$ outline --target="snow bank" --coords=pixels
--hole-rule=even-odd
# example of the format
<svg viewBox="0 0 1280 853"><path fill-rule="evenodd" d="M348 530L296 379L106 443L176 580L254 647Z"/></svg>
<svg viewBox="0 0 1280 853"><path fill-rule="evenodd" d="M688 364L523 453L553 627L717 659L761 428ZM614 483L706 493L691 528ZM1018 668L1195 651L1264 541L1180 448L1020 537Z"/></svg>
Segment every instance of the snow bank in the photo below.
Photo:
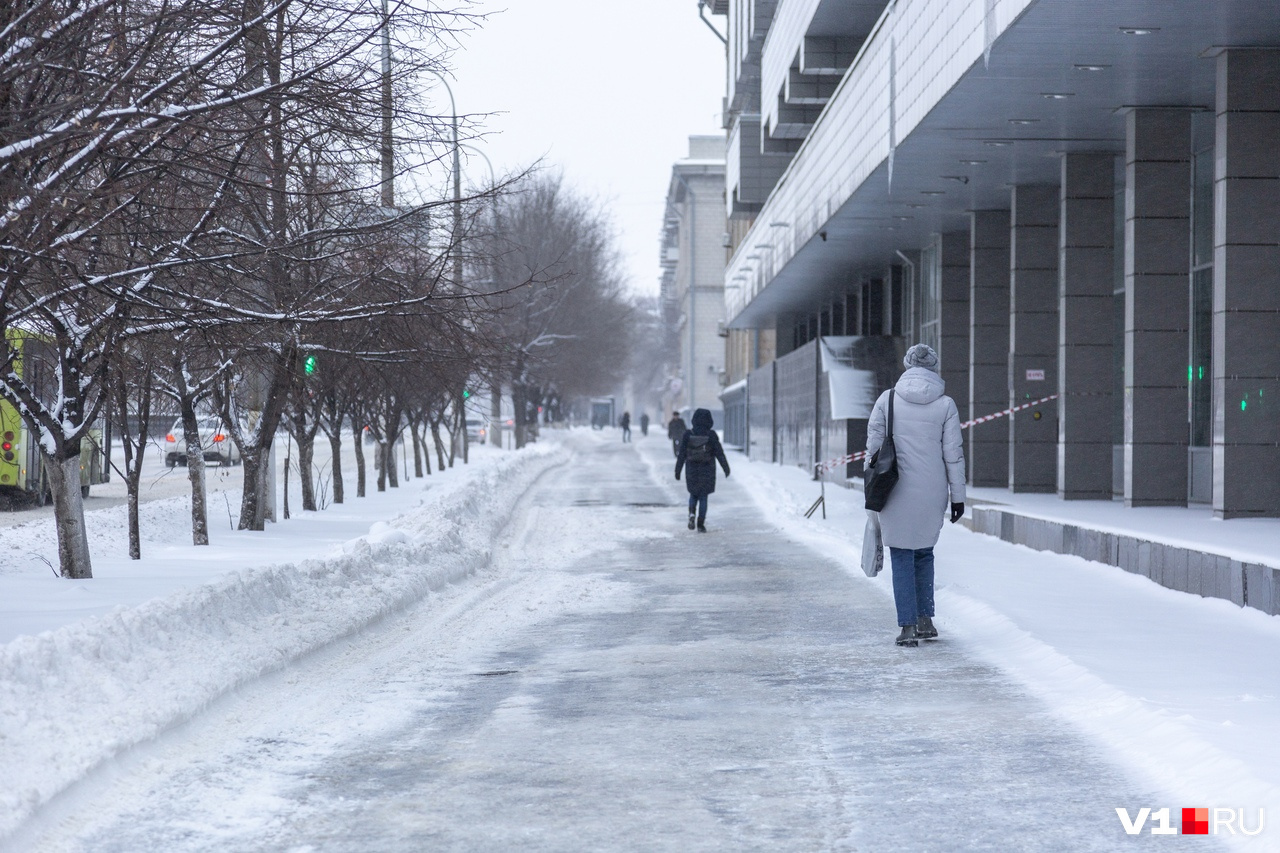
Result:
<svg viewBox="0 0 1280 853"><path fill-rule="evenodd" d="M428 491L423 502L391 523L376 523L367 536L347 543L329 558L236 571L208 583L37 635L20 637L0 648L0 815L0 839L9 834L40 805L112 756L187 719L230 689L315 650L474 572L487 562L495 533L509 518L518 500L539 475L568 458L568 450L560 444L542 444L502 457L462 478Z"/></svg>

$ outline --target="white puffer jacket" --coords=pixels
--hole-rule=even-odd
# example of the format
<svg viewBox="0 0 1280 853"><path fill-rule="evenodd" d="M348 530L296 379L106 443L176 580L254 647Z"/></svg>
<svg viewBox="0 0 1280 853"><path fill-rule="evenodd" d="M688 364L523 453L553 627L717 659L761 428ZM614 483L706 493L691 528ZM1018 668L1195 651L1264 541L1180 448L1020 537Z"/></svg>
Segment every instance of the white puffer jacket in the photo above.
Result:
<svg viewBox="0 0 1280 853"><path fill-rule="evenodd" d="M889 547L916 549L933 547L938 540L948 502L965 502L965 468L959 416L956 404L945 393L945 383L936 373L924 368L908 368L895 385L893 436L898 461L899 479L880 515L883 543ZM867 458L879 449L885 438L889 394L887 390L876 400L868 425Z"/></svg>

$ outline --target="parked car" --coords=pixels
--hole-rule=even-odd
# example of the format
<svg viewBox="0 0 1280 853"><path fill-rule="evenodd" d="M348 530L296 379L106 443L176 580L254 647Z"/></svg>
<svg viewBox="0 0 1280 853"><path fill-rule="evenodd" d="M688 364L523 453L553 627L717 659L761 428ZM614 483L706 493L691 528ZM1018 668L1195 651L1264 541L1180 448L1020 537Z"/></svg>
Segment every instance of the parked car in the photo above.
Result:
<svg viewBox="0 0 1280 853"><path fill-rule="evenodd" d="M466 419L467 436L469 441L483 443L487 442L488 428L489 424L485 418L470 417Z"/></svg>
<svg viewBox="0 0 1280 853"><path fill-rule="evenodd" d="M207 462L227 466L241 463L241 455L238 448L224 429L221 420L216 417L205 416L198 419L198 424L203 458ZM165 438L166 453L165 462L168 467L188 464L182 420L176 420Z"/></svg>

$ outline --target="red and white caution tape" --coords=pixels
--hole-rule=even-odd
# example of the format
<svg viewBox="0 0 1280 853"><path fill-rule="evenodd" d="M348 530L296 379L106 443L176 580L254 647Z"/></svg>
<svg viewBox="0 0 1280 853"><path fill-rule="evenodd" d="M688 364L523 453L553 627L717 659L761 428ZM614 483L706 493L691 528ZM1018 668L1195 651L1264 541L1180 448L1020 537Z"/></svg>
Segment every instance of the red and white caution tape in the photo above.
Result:
<svg viewBox="0 0 1280 853"><path fill-rule="evenodd" d="M993 420L1010 415L1018 411L1037 406L1058 398L1060 394L1053 394L1031 402L1025 403L1015 407L968 421L961 424L961 429L966 429L971 426Z"/></svg>
<svg viewBox="0 0 1280 853"><path fill-rule="evenodd" d="M1034 401L1029 402L998 412L961 423L961 429L966 429L972 426L1008 416L1019 411L1034 407L1049 402L1058 398L1060 394L1053 394ZM820 472L831 470L841 465L864 459L867 455L865 451L839 457L820 463L816 467Z"/></svg>

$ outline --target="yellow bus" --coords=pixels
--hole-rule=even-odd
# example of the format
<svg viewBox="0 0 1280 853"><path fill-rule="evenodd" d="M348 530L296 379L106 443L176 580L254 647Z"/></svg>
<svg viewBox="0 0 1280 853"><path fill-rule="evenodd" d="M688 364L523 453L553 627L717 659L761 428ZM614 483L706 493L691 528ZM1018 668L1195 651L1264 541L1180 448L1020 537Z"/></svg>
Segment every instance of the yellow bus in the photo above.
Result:
<svg viewBox="0 0 1280 853"><path fill-rule="evenodd" d="M41 507L51 500L51 492L37 442L17 410L8 399L0 398L0 491L23 496ZM20 377L44 399L51 399L57 384L54 377L56 353L52 344L38 335L26 331L6 329L6 339L17 355L14 365ZM103 482L102 429L96 427L82 443L81 464L81 487L83 496L88 498L91 486Z"/></svg>

